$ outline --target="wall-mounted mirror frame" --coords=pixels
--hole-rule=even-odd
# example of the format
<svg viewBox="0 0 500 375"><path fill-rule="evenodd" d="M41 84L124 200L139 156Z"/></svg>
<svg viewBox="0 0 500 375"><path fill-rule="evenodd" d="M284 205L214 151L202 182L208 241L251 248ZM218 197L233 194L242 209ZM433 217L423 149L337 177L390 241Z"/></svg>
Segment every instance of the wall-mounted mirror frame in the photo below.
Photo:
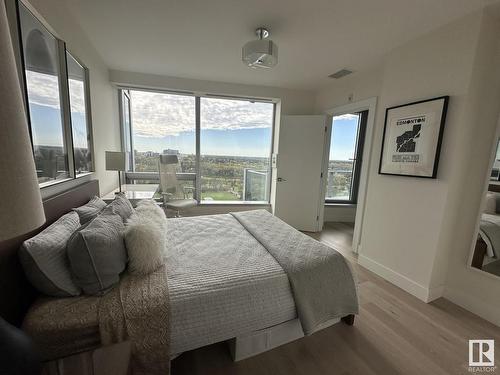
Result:
<svg viewBox="0 0 500 375"><path fill-rule="evenodd" d="M492 139L491 150L491 155L489 160L487 177L482 190L481 202L477 213L476 224L467 266L471 269L489 277L500 278L500 123L498 124L496 136Z"/></svg>

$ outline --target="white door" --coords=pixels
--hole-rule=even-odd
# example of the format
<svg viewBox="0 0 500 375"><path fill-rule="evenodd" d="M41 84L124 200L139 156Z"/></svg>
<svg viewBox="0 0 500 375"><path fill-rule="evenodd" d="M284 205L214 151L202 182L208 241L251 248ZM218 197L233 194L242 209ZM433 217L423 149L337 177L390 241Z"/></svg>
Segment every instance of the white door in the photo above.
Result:
<svg viewBox="0 0 500 375"><path fill-rule="evenodd" d="M283 116L280 124L276 179L275 215L299 230L316 232L322 230L323 202L323 161L326 129L326 115L308 116Z"/></svg>

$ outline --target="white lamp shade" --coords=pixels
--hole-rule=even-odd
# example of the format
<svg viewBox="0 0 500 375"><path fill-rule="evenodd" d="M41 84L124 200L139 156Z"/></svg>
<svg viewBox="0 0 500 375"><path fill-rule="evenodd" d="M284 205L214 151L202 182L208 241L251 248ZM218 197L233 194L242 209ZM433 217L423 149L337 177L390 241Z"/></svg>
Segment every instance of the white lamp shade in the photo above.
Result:
<svg viewBox="0 0 500 375"><path fill-rule="evenodd" d="M105 155L106 169L106 170L117 171L126 171L127 169L127 152L120 152L106 151Z"/></svg>
<svg viewBox="0 0 500 375"><path fill-rule="evenodd" d="M36 172L32 149L21 91L8 25L5 6L3 0L0 4L0 62L0 109L0 149L2 153L0 160L0 242L25 234L41 226L45 221L45 217Z"/></svg>

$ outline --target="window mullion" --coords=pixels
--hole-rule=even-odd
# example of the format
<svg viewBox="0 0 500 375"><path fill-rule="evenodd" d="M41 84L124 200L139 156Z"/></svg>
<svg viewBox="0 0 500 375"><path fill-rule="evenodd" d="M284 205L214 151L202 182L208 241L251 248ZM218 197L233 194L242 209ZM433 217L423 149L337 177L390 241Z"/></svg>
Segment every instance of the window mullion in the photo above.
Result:
<svg viewBox="0 0 500 375"><path fill-rule="evenodd" d="M195 117L196 125L195 129L196 145L196 157L195 161L196 181L195 180L196 185L195 189L196 195L195 199L201 202L201 146L200 142L201 138L201 100L199 96L195 96Z"/></svg>
<svg viewBox="0 0 500 375"><path fill-rule="evenodd" d="M86 111L85 115L87 122L87 133L88 147L90 152L91 158L90 171L93 172L95 171L95 161L93 129L92 116L91 102L90 89L90 79L89 72L88 68L84 68L84 96Z"/></svg>
<svg viewBox="0 0 500 375"><path fill-rule="evenodd" d="M71 123L71 117L69 93L69 89L66 54L66 49L64 41L58 39L58 49L60 72L60 91L62 118L64 131L64 140L68 163L69 172L70 178L75 178L76 174L75 169L72 128Z"/></svg>

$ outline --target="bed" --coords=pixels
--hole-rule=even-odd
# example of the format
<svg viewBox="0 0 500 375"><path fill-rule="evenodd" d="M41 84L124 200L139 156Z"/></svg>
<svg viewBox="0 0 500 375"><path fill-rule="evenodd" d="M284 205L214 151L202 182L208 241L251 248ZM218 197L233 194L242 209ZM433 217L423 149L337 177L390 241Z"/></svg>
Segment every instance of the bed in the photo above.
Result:
<svg viewBox="0 0 500 375"><path fill-rule="evenodd" d="M296 278L280 260L279 254L274 253L267 248L273 244L273 239L266 239L253 232L262 230L245 226L245 216L224 215L171 219L168 224L168 248L166 264L170 304L170 353L172 357L183 352L221 341L230 341L234 359L242 359L287 342L335 323L341 318L348 324L353 324L353 316L357 311L357 300L347 308L348 314L331 319L324 319L321 325L303 328L299 316L308 312L298 312L297 293L301 284L295 284L295 296L290 281ZM46 350L45 357L62 356L100 346L98 307L100 297L49 298L36 295L24 281L23 285L35 301L13 304L8 311L2 311L2 315L19 325L22 320L26 330L37 336L38 343ZM94 181L56 199L58 209L48 215L49 221L53 221L76 204L81 204L96 193L98 186ZM339 283L331 288L340 291L356 287ZM354 284L350 270L344 270L344 276ZM330 249L339 262L346 262L341 255ZM281 241L274 241L274 246L279 248ZM58 332L63 334L54 336L54 328ZM23 278L16 272L17 281ZM54 316L60 317L55 322Z"/></svg>

